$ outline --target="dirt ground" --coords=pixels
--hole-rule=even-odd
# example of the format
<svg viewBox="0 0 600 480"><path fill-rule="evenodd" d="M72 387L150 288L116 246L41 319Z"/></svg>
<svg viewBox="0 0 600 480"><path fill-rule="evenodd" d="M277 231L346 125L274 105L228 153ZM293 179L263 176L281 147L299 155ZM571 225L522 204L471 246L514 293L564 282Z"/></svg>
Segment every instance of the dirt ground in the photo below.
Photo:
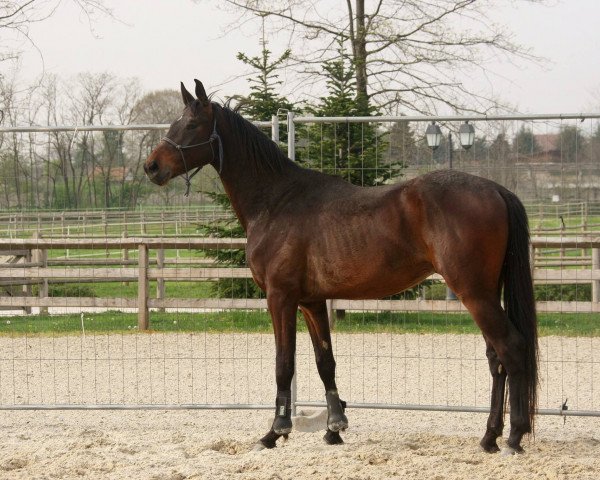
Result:
<svg viewBox="0 0 600 480"><path fill-rule="evenodd" d="M326 446L321 433L294 432L274 450L252 451L254 444L267 430L273 414L271 410L97 411L0 411L0 479L126 478L147 479L418 479L516 479L600 479L600 417L538 416L535 440L524 441L525 454L514 456L490 455L479 450L478 442L485 429L486 414L361 409L351 408L347 411L350 423L342 446ZM135 334L58 337L0 337L0 406L16 404L223 403L273 404L274 396L273 336L248 334ZM488 406L489 379L483 343L479 337L467 335L442 335L338 334L333 340L338 362L338 385L342 398L355 403L375 402ZM557 409L567 397L571 409L600 410L600 346L599 339L541 338L541 372L540 407ZM315 370L307 335L298 336L298 400L323 400L323 390Z"/></svg>
<svg viewBox="0 0 600 480"><path fill-rule="evenodd" d="M600 475L600 419L568 418L565 425L560 417L541 417L535 441L525 441L525 454L514 456L491 455L478 450L478 437L484 430L485 414L349 410L350 429L344 434L345 445L328 447L322 440L322 432L308 433L293 432L287 442L281 442L276 449L253 452L252 447L261 434L265 433L272 413L264 411L227 411L23 412L0 412L0 427L4 435L0 445L0 478L13 479L127 478L180 480L185 479L425 479L598 479Z"/></svg>

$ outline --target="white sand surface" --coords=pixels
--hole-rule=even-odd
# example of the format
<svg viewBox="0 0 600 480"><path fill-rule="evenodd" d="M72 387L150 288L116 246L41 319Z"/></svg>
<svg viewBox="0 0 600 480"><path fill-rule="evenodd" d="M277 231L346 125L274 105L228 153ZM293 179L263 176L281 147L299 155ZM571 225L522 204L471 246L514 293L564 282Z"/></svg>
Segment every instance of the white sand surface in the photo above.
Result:
<svg viewBox="0 0 600 480"><path fill-rule="evenodd" d="M3 433L0 445L0 478L21 479L83 478L132 479L382 479L394 478L413 479L600 479L600 419L569 418L564 426L562 419L555 417L540 417L535 442L524 442L525 454L509 457L484 453L478 449L478 439L484 428L485 414L348 410L351 426L343 436L346 443L340 446L326 446L321 438L323 433L292 433L288 441L271 450L251 451L252 446L263 432L272 414L264 411L232 411L20 412L0 412L0 427Z"/></svg>
<svg viewBox="0 0 600 480"><path fill-rule="evenodd" d="M251 447L267 430L273 411L252 410L236 411L0 411L0 478L15 479L74 478L205 479L418 479L491 478L600 479L600 418L562 417L538 416L536 439L524 441L525 454L507 457L482 453L477 444L484 431L487 415L479 413L461 413L347 409L350 425L342 446L326 446L320 433L293 432L287 442L279 442L277 449L253 452ZM275 399L273 335L245 334L186 334L182 333L0 338L0 405L20 404L249 403L272 405ZM338 364L338 385L342 398L351 402L488 406L489 378L483 343L476 335L437 335L337 334L333 340ZM540 407L557 408L566 397L571 409L600 410L600 339L546 337L541 340L541 372ZM298 400L323 400L323 389L315 369L309 338L303 333L298 338Z"/></svg>

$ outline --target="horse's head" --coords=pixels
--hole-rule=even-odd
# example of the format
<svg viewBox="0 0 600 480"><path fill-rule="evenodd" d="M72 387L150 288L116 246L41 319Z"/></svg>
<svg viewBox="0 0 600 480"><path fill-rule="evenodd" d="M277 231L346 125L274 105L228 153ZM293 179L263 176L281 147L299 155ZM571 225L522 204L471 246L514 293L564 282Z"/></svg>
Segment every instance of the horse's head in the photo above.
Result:
<svg viewBox="0 0 600 480"><path fill-rule="evenodd" d="M217 144L220 140L216 131L212 105L206 94L204 87L199 80L195 80L196 86L195 92L197 98L193 97L186 89L183 83L181 83L181 90L183 101L185 107L181 116L171 124L167 134L149 155L144 165L144 169L148 177L152 182L162 186L166 184L169 180L182 174L186 174L186 182L189 188L190 170L196 169L195 173L201 168L214 160L219 161L218 156L219 148Z"/></svg>

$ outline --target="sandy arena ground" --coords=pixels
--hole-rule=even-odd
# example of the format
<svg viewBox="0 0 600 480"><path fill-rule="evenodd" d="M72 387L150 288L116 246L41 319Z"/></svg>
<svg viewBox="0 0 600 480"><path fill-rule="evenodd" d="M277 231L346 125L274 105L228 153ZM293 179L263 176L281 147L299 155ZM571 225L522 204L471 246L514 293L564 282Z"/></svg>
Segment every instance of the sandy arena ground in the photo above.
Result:
<svg viewBox="0 0 600 480"><path fill-rule="evenodd" d="M273 411L0 411L0 479L84 478L197 479L444 479L473 478L600 479L600 418L563 417L538 416L536 440L523 442L527 453L516 456L489 455L480 451L477 443L485 428L486 414L348 409L350 425L342 446L325 446L321 433L295 432L275 449L254 452L251 448L268 427ZM0 338L0 404L105 403L274 403L272 335L134 334L58 337ZM342 398L352 402L385 402L488 406L489 376L481 338L468 335L337 335L333 343L338 359L338 385ZM571 409L600 410L600 339L548 338L541 339L541 408L555 408L568 396ZM322 387L316 374L308 338L300 334L298 352L299 400L322 400Z"/></svg>

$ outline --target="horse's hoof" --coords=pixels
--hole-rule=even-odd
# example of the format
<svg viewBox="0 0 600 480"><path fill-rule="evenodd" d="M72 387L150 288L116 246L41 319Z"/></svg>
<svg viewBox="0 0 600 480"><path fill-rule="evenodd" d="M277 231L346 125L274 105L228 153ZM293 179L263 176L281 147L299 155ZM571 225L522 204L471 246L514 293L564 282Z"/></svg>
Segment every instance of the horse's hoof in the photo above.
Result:
<svg viewBox="0 0 600 480"><path fill-rule="evenodd" d="M291 418L285 417L276 417L273 423L272 428L274 432L279 435L286 435L291 433L293 425L292 424Z"/></svg>
<svg viewBox="0 0 600 480"><path fill-rule="evenodd" d="M346 430L348 427L348 420L346 416L342 414L342 415L337 418L333 419L330 418L327 425L329 430L334 431L332 432L337 432Z"/></svg>
<svg viewBox="0 0 600 480"><path fill-rule="evenodd" d="M343 444L344 442L339 433L340 432L328 430L327 431L323 438L325 442L329 445L336 445Z"/></svg>
<svg viewBox="0 0 600 480"><path fill-rule="evenodd" d="M287 436L292 431L292 427L275 427L274 425L273 430L276 434L277 434L281 436Z"/></svg>
<svg viewBox="0 0 600 480"><path fill-rule="evenodd" d="M511 440L510 436L507 441L507 446L506 448L511 450L515 453L512 454L520 454L524 453L524 449L521 447L520 442L520 438L519 441L511 441Z"/></svg>
<svg viewBox="0 0 600 480"><path fill-rule="evenodd" d="M288 434L291 433L292 429L291 426L290 428L274 428L274 432L279 435L284 436L290 435Z"/></svg>
<svg viewBox="0 0 600 480"><path fill-rule="evenodd" d="M267 448L262 442L258 442L252 447L251 451L254 452L258 452L263 450Z"/></svg>
<svg viewBox="0 0 600 480"><path fill-rule="evenodd" d="M265 436L260 439L259 443L265 448L270 449L275 448L277 440L281 437L272 430L270 430Z"/></svg>
<svg viewBox="0 0 600 480"><path fill-rule="evenodd" d="M495 440L493 441L487 441L483 438L480 442L480 446L482 450L488 453L496 453L500 451L500 449L497 444Z"/></svg>
<svg viewBox="0 0 600 480"><path fill-rule="evenodd" d="M519 446L520 447L514 448L509 446L502 449L501 455L505 457L509 456L513 456L515 455L524 453L524 452L523 448Z"/></svg>

